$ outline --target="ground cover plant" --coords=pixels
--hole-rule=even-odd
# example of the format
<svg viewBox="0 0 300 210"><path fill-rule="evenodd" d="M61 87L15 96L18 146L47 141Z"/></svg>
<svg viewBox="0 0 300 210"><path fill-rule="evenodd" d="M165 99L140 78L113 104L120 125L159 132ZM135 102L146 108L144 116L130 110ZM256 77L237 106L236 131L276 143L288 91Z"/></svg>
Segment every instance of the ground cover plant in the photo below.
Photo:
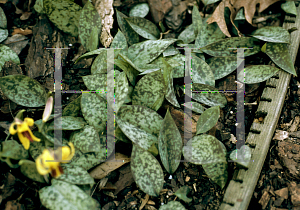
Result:
<svg viewBox="0 0 300 210"><path fill-rule="evenodd" d="M145 18L150 8L144 4L134 7L130 12L128 17L120 11L116 10L117 32L113 38L109 30L111 25L102 20L111 19L112 14L102 16L100 3L85 2L83 7L71 1L59 1L37 0L34 5L35 12L45 14L58 29L75 37L79 36L82 45L87 52L76 59L75 63L90 58L94 59L90 69L90 74L81 77L88 91L82 92L80 97L68 104L62 111L62 116L55 114L53 109L56 99L54 93L48 92L36 79L23 75L12 75L0 77L0 87L3 95L15 103L24 107L36 108L42 107L43 115L35 119L27 117L24 109L19 111L9 127L9 133L1 143L0 159L12 168L18 168L22 174L37 182L46 183L39 191L39 197L43 206L49 209L101 209L99 202L91 196L92 190L96 183L89 170L104 162L114 153L114 149L120 142L132 145L130 160L130 168L136 185L148 196L158 197L164 186L164 171L170 175L174 174L179 167L182 157L192 164L201 165L208 177L222 190L228 182L228 159L236 160L238 156L243 156L245 161L236 161L242 167L247 167L247 162L251 157L250 149L246 144L241 149L228 151L222 142L208 132L215 127L220 115L220 111L229 102L224 94L217 91L215 85L217 81L233 73L242 62L237 57L236 48L244 48L244 57L253 56L259 53L265 53L275 65L256 64L247 66L237 76L237 80L246 84L262 83L282 70L296 76L295 69L287 49L293 29L287 30L277 26L267 26L242 34L238 26L246 21L251 22L253 15L249 14L250 8L246 8L236 15L226 1L221 2L213 14L209 17L202 18L196 4L192 8L192 22L175 38L164 38L168 33L162 23L156 24ZM163 104L179 108L188 107L200 116L197 122L195 135L186 143L182 140L182 135L169 110L161 111ZM192 72L191 71L192 91L192 102L184 103L183 96L186 91L183 82L185 75L185 48L191 48ZM180 200L161 205L159 209L186 209L183 205L191 201L186 187L182 187L174 193ZM20 60L17 54L5 44L0 44L0 72L6 61L10 61L20 65ZM0 43L7 39L8 33L5 13L0 7ZM107 124L109 110L115 114L114 141L108 141ZM285 12L293 14L295 5L285 1L282 6ZM228 19L216 12L221 10L222 5L230 9L231 15ZM114 95L110 95L105 92L110 84L114 89ZM55 133L61 129L62 139L61 144ZM113 54L99 45L114 49ZM110 67L112 59L114 63L113 71ZM204 1L208 5L215 1ZM235 8L241 9L237 2ZM34 124L36 129L30 129Z"/></svg>

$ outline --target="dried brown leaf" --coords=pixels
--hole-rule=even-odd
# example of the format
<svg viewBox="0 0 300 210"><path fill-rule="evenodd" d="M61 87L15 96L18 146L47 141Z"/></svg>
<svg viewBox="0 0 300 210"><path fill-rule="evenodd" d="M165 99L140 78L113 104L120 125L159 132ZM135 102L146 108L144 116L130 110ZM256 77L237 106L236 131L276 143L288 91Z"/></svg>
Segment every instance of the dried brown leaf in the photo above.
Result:
<svg viewBox="0 0 300 210"><path fill-rule="evenodd" d="M15 28L11 35L19 34L26 35L32 34L32 30L30 29L25 29L25 30L20 28L16 28L16 30Z"/></svg>

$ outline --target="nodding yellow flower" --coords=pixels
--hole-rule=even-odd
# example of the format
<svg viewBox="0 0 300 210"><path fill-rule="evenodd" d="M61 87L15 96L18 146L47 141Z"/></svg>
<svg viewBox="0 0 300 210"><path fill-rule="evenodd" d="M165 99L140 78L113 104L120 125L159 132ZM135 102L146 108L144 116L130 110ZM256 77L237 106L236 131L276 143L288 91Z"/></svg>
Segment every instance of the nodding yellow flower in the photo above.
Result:
<svg viewBox="0 0 300 210"><path fill-rule="evenodd" d="M51 176L55 178L59 177L63 172L62 168L59 163L64 163L68 162L73 158L75 151L73 143L69 142L69 148L68 146L64 146L59 149L55 150L55 151L51 149L45 149L41 155L36 159L36 164L37 170L41 175L45 175L51 172ZM59 160L58 156L59 158L58 152L61 152L61 160Z"/></svg>
<svg viewBox="0 0 300 210"><path fill-rule="evenodd" d="M10 134L14 135L14 134L18 133L18 136L20 141L26 150L28 150L30 145L30 142L37 141L39 142L40 140L39 138L35 137L29 127L29 126L33 126L34 122L35 121L31 118L25 118L24 121L21 120L17 118L15 118L15 120L11 125L9 129Z"/></svg>

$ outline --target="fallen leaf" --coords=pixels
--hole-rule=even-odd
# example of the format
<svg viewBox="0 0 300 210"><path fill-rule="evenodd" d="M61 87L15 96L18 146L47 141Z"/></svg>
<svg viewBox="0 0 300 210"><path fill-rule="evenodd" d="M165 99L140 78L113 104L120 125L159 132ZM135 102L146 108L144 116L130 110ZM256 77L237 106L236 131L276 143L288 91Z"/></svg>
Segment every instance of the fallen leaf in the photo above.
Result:
<svg viewBox="0 0 300 210"><path fill-rule="evenodd" d="M273 138L273 140L280 140L281 141L289 137L289 133L287 131L277 130L276 131L276 132Z"/></svg>
<svg viewBox="0 0 300 210"><path fill-rule="evenodd" d="M110 45L113 40L113 38L110 32L110 31L113 27L113 16L114 12L113 7L113 0L93 0L93 2L97 11L101 18L102 22L102 29L100 37L100 41L105 48L106 48Z"/></svg>
<svg viewBox="0 0 300 210"><path fill-rule="evenodd" d="M164 16L173 8L171 0L149 0L148 3L149 3L150 11L154 20L155 23L158 23L163 20Z"/></svg>
<svg viewBox="0 0 300 210"><path fill-rule="evenodd" d="M19 34L26 35L32 34L32 30L30 29L25 29L25 30L20 28L16 28L16 30L15 28L11 35Z"/></svg>
<svg viewBox="0 0 300 210"><path fill-rule="evenodd" d="M105 177L111 172L125 164L131 161L129 157L120 153L116 153L115 156L115 160L113 159L112 158L103 163L99 165L95 168L89 173L91 177L92 177L95 179L101 179Z"/></svg>
<svg viewBox="0 0 300 210"><path fill-rule="evenodd" d="M286 187L275 191L274 193L279 196L285 198L283 199L288 199L288 188Z"/></svg>

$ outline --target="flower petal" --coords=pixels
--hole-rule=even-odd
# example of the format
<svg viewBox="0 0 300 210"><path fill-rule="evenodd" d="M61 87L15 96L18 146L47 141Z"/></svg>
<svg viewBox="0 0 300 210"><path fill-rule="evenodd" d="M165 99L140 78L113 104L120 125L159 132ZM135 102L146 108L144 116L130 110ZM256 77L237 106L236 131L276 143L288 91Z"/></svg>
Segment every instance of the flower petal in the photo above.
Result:
<svg viewBox="0 0 300 210"><path fill-rule="evenodd" d="M12 135L16 134L17 131L18 130L13 127L17 124L15 122L11 124L9 130L10 134Z"/></svg>
<svg viewBox="0 0 300 210"><path fill-rule="evenodd" d="M38 170L39 174L44 175L48 174L51 170L48 166L47 168L43 165L42 156L41 154L36 160L36 164L37 172Z"/></svg>
<svg viewBox="0 0 300 210"><path fill-rule="evenodd" d="M75 149L73 143L71 142L69 142L69 147L67 146L63 146L62 149L62 160L71 160L73 157L75 153Z"/></svg>
<svg viewBox="0 0 300 210"><path fill-rule="evenodd" d="M28 150L30 145L30 142L28 138L24 136L21 132L18 132L18 136L20 141L25 149Z"/></svg>
<svg viewBox="0 0 300 210"><path fill-rule="evenodd" d="M33 126L34 124L34 120L31 118L26 118L24 119L24 123L25 123L29 126Z"/></svg>

